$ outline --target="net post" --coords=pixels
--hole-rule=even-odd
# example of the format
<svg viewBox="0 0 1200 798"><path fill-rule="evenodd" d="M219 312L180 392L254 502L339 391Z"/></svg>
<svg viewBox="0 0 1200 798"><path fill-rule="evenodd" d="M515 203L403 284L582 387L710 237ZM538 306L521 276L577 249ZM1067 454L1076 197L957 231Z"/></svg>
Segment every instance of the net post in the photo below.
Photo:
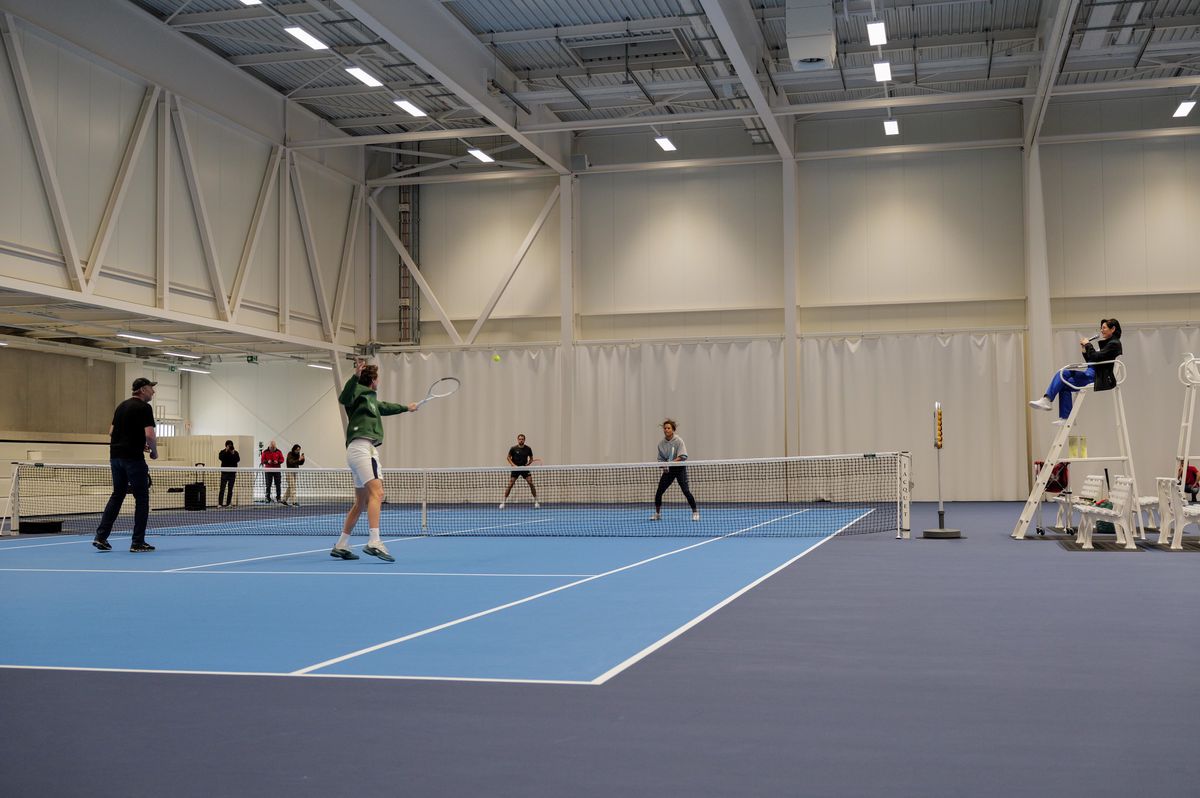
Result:
<svg viewBox="0 0 1200 798"><path fill-rule="evenodd" d="M421 495L420 499L421 505L421 531L428 531L427 504L427 491L428 471L422 469L421 474Z"/></svg>
<svg viewBox="0 0 1200 798"><path fill-rule="evenodd" d="M897 497L898 510L897 515L898 520L897 539L911 539L911 521L910 517L911 507L911 454L907 452L900 452L898 472L899 482Z"/></svg>
<svg viewBox="0 0 1200 798"><path fill-rule="evenodd" d="M19 522L19 475L20 463L12 462L13 467L8 504L7 520L9 521L7 534L5 530L5 516L0 516L0 536L18 536Z"/></svg>

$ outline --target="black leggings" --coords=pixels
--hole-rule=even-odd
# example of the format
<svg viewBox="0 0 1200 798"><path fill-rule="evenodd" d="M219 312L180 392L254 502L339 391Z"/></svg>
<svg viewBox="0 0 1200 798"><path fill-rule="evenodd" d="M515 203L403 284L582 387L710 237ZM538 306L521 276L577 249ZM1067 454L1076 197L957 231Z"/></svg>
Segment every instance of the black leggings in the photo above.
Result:
<svg viewBox="0 0 1200 798"><path fill-rule="evenodd" d="M692 511L696 512L697 504L689 488L687 472L686 468L682 466L672 466L662 473L655 496L655 507L656 511L661 509L663 495L672 482L677 481Z"/></svg>
<svg viewBox="0 0 1200 798"><path fill-rule="evenodd" d="M219 505L225 505L231 503L233 495L233 490L236 477L236 473L226 472L222 472L220 476L219 497L218 501Z"/></svg>

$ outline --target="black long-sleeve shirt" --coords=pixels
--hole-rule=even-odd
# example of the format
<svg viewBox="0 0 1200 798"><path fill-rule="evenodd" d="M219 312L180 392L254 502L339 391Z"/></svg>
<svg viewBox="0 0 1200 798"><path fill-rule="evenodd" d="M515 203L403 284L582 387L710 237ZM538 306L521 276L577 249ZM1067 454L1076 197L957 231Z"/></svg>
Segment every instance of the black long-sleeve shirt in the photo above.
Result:
<svg viewBox="0 0 1200 798"><path fill-rule="evenodd" d="M1094 389L1098 391L1111 390L1117 386L1113 363L1103 361L1112 361L1122 355L1123 349L1120 340L1114 337L1106 339L1100 339L1094 343L1090 342L1084 347L1083 354L1084 358L1088 363L1097 364L1093 366L1096 376Z"/></svg>

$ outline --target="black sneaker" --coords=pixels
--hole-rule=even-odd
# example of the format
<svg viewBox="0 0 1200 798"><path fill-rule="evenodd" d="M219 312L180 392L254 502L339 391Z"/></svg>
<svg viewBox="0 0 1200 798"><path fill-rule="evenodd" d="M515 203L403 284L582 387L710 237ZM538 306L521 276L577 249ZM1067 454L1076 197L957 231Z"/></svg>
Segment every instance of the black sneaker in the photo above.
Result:
<svg viewBox="0 0 1200 798"><path fill-rule="evenodd" d="M144 542L142 543L136 543L131 545L130 552L140 553L141 552L152 552L156 550L154 546Z"/></svg>
<svg viewBox="0 0 1200 798"><path fill-rule="evenodd" d="M91 544L98 550L103 552L112 550L112 545L104 540L94 539Z"/></svg>
<svg viewBox="0 0 1200 798"><path fill-rule="evenodd" d="M355 560L359 559L359 556L348 549L342 548L336 546L330 551L330 555L335 558L346 560Z"/></svg>

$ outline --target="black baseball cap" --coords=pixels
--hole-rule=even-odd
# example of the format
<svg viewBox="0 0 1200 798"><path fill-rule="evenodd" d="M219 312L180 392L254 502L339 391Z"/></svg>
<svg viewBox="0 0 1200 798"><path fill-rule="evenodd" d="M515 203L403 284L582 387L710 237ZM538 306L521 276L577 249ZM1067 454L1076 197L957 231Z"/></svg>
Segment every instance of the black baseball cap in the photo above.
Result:
<svg viewBox="0 0 1200 798"><path fill-rule="evenodd" d="M156 386L157 382L149 380L148 378L140 377L133 381L132 386L132 391L135 392L146 386Z"/></svg>

